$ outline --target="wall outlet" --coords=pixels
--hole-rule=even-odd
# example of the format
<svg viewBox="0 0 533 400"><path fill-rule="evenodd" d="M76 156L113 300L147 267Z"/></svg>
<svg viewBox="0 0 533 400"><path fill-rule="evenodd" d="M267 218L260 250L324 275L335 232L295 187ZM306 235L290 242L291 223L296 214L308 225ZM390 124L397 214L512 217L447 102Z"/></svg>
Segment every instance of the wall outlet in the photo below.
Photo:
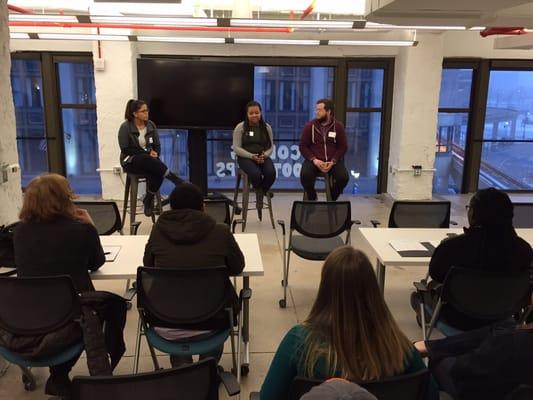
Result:
<svg viewBox="0 0 533 400"><path fill-rule="evenodd" d="M114 166L113 169L113 174L118 175L120 175L122 172L122 167L118 166Z"/></svg>

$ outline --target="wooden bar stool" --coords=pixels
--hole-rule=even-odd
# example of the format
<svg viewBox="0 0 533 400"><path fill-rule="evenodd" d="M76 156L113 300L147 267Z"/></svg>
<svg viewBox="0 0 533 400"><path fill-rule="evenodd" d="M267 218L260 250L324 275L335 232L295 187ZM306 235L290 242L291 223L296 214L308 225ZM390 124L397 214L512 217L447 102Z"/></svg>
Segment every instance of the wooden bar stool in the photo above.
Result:
<svg viewBox="0 0 533 400"><path fill-rule="evenodd" d="M124 197L123 205L122 228L124 225L128 207L130 210L130 235L135 235L138 229L139 223L135 221L137 213L137 204L138 186L140 182L146 182L146 177L142 175L128 173L126 179ZM162 204L160 192L158 191L155 196L156 204L154 208L154 212L151 217L153 223L155 223L155 215L161 214L162 208Z"/></svg>
<svg viewBox="0 0 533 400"><path fill-rule="evenodd" d="M243 182L242 193L242 199L241 203L242 213L242 231L243 233L246 227L247 218L247 214L249 209L249 204L250 184L248 175L241 169L237 168L236 180L236 184L234 194L234 204L239 204L237 203L241 181L241 177ZM270 217L272 228L275 229L271 198L271 196L265 194L266 204L264 204L263 209L268 209ZM256 207L258 214L258 219L262 222L262 210ZM232 216L232 221L234 216L235 207L233 207Z"/></svg>

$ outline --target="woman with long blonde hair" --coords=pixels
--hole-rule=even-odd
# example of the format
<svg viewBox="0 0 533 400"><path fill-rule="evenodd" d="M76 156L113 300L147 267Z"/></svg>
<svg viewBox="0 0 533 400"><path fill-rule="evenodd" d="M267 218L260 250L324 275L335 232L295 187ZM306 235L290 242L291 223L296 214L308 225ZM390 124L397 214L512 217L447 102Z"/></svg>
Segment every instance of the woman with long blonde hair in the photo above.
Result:
<svg viewBox="0 0 533 400"><path fill-rule="evenodd" d="M391 314L381 294L370 262L364 253L348 245L331 252L324 264L318 293L309 315L303 324L295 326L286 334L275 355L261 390L261 400L272 400L286 398L293 379L297 376L319 379L340 377L359 383L413 372L426 368L420 355L399 328Z"/></svg>

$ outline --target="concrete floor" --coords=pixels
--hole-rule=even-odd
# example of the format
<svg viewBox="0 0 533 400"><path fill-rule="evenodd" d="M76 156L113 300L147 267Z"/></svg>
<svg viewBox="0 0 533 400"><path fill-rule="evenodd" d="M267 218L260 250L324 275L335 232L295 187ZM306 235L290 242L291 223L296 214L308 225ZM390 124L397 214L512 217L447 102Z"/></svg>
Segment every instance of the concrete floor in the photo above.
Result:
<svg viewBox="0 0 533 400"><path fill-rule="evenodd" d="M251 303L251 359L249 376L243 378L241 384L241 399L247 399L250 391L255 391L259 389L280 341L289 328L305 319L315 298L320 276L321 263L303 260L295 256L291 257L290 292L286 309L280 309L277 304L282 292L281 283L281 249L282 237L280 228L273 230L266 215L262 222L258 222L256 214L252 211L248 219L247 232L258 232L265 273L264 277L252 278L251 285L253 292ZM416 267L410 268L388 268L385 295L387 303L400 326L411 340L421 339L421 334L409 304L409 295L412 289L412 282L425 276L426 270ZM30 393L24 391L19 370L14 366L10 366L4 376L0 378L0 399L47 399L43 392L48 373L47 369L34 369L37 380L37 389ZM362 221L361 226L371 226L370 219L378 219L386 225L390 208L379 196L344 197L352 202L352 218ZM135 306L129 313L125 332L127 351L117 368L115 374L131 374L137 322ZM289 220L292 201L300 199L302 195L279 193L273 199L275 219ZM467 225L465 205L470 195L459 195L445 198L452 201L452 218L461 226ZM352 231L352 245L363 250L375 264L375 256L365 243L355 225ZM96 289L121 293L125 285L124 281L96 281ZM149 371L153 369L147 346L143 341L141 353L140 371ZM81 358L70 375L88 375L85 358ZM143 216L139 234L149 234L151 227L151 222ZM232 367L228 345L221 363L226 370ZM169 367L168 356L159 356L162 367ZM521 201L531 201L530 196L512 196L521 197ZM225 392L221 391L221 398L228 398Z"/></svg>

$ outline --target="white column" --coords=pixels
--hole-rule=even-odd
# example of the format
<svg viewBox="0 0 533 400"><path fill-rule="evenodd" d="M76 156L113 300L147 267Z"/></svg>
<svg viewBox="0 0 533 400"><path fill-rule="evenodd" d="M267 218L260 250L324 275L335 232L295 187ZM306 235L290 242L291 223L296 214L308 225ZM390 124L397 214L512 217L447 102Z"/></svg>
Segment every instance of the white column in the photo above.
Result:
<svg viewBox="0 0 533 400"><path fill-rule="evenodd" d="M16 131L15 116L10 77L11 60L10 56L9 43L8 13L6 1L0 1L0 128L0 164L18 164L18 157L16 139ZM8 172L8 181L0 184L0 225L17 221L22 201L20 169L16 172Z"/></svg>
<svg viewBox="0 0 533 400"><path fill-rule="evenodd" d="M389 162L388 185L387 192L396 200L413 200L432 199L432 183L433 173L429 171L422 172L420 176L414 176L411 165L420 165L428 171L434 167L437 117L443 54L443 40L441 34L424 34L418 36L419 44L415 47L403 48L396 58L395 67L391 136Z"/></svg>
<svg viewBox="0 0 533 400"><path fill-rule="evenodd" d="M118 130L124 119L125 106L128 100L137 96L137 82L136 61L137 55L135 43L121 42L103 41L101 45L101 54L104 61L104 69L100 70L99 61L96 61L97 55L97 49L93 50L95 61L95 84L96 94L98 139L99 147L100 173L102 184L102 198L119 200L123 199L124 186L120 176L113 173L113 166L120 166L119 160L120 150L118 143Z"/></svg>

